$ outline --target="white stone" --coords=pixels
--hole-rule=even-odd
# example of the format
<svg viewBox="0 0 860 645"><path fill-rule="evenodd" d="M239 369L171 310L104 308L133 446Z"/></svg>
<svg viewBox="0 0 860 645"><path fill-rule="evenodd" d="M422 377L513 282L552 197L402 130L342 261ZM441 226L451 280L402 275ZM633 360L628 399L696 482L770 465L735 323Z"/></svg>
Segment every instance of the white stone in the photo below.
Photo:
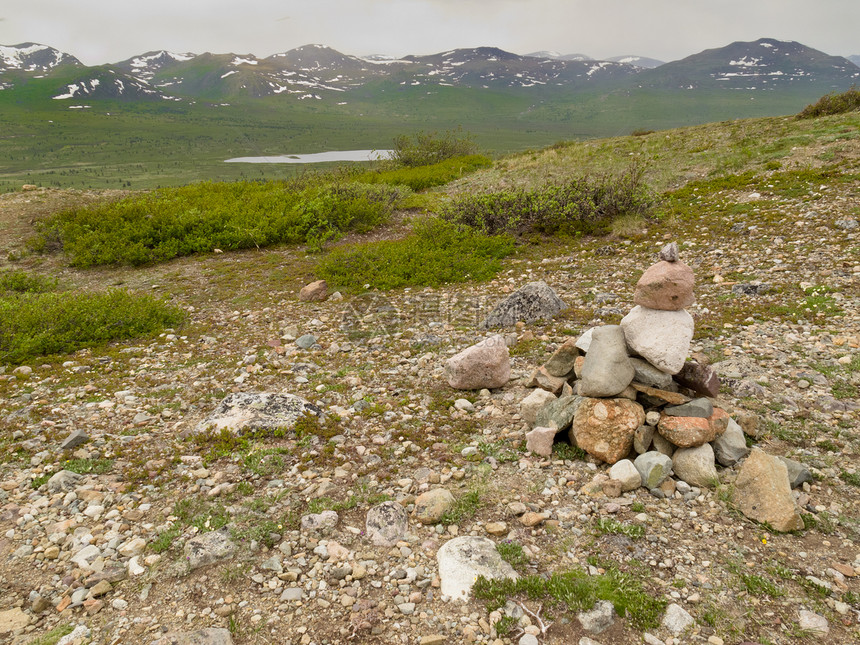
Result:
<svg viewBox="0 0 860 645"><path fill-rule="evenodd" d="M621 482L622 492L630 491L640 487L642 483L642 479L640 474L633 462L628 459L623 459L613 464L609 471L609 478Z"/></svg>
<svg viewBox="0 0 860 645"><path fill-rule="evenodd" d="M437 551L437 557L442 594L452 599L467 601L472 587L480 575L490 580L507 578L518 579L518 575L511 565L503 560L499 554L493 541L483 537L463 536L448 541Z"/></svg>
<svg viewBox="0 0 860 645"><path fill-rule="evenodd" d="M695 624L694 618L685 610L680 606L673 603L668 606L661 625L676 636L683 632Z"/></svg>
<svg viewBox="0 0 860 645"><path fill-rule="evenodd" d="M129 560L128 565L128 569L129 575L133 576L137 576L141 575L146 572L145 567L141 566L139 562L139 556L134 556Z"/></svg>
<svg viewBox="0 0 860 645"><path fill-rule="evenodd" d="M637 305L622 319L621 324L628 347L657 368L669 374L677 374L683 366L687 358L694 329L693 317L686 310L674 311L667 311L650 309Z"/></svg>

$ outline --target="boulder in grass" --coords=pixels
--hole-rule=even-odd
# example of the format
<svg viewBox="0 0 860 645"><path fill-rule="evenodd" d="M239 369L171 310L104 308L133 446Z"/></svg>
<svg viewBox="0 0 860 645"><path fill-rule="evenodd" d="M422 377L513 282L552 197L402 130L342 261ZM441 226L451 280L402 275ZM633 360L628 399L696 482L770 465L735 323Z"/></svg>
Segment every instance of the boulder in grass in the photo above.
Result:
<svg viewBox="0 0 860 645"><path fill-rule="evenodd" d="M323 301L328 297L328 286L326 280L319 280L311 283L302 288L299 293L299 299L306 302Z"/></svg>
<svg viewBox="0 0 860 645"><path fill-rule="evenodd" d="M684 310L674 311L655 310L637 305L622 320L620 324L624 332L628 347L634 352L662 371L674 375L682 369L688 355L694 329L694 322L689 313Z"/></svg>
<svg viewBox="0 0 860 645"><path fill-rule="evenodd" d="M448 359L445 368L445 376L448 383L452 388L464 390L491 389L502 387L510 380L511 371L509 350L503 336L495 335L480 342L468 348Z"/></svg>
<svg viewBox="0 0 860 645"><path fill-rule="evenodd" d="M194 432L199 433L208 430L218 431L224 429L237 433L247 430L273 430L293 427L298 420L306 415L320 415L322 410L301 397L292 394L239 392L227 395L209 416L198 424Z"/></svg>
<svg viewBox="0 0 860 645"><path fill-rule="evenodd" d="M567 307L566 303L560 299L553 289L543 281L535 281L527 284L499 303L479 325L481 329L508 327L512 326L519 322L530 323L539 320L547 320L552 318Z"/></svg>
<svg viewBox="0 0 860 645"><path fill-rule="evenodd" d="M461 536L448 541L437 551L438 568L442 594L454 600L468 601L472 587L480 575L489 580L506 579L516 579L520 577L510 564L504 561L496 548L496 544L488 538L471 536Z"/></svg>

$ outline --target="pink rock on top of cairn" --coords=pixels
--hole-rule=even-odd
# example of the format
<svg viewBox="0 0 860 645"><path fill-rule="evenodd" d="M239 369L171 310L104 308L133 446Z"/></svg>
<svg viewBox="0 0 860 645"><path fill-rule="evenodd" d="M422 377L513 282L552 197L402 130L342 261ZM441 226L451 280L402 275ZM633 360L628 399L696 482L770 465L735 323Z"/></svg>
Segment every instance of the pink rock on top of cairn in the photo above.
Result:
<svg viewBox="0 0 860 645"><path fill-rule="evenodd" d="M692 269L684 263L678 260L678 252L676 243L670 243L660 251L660 261L648 268L639 279L634 294L634 303L651 309L674 311L681 310L695 302L694 289L695 278Z"/></svg>

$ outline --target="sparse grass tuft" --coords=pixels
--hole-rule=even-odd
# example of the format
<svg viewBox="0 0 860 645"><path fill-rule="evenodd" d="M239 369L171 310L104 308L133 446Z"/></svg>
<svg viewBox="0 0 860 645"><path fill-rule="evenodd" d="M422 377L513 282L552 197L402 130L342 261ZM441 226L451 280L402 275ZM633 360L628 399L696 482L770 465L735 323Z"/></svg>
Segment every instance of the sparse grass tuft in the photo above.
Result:
<svg viewBox="0 0 860 645"><path fill-rule="evenodd" d="M659 624L659 618L667 604L665 600L656 599L646 594L641 582L633 575L611 568L603 575L591 576L579 569L545 576L529 576L516 579L488 580L480 576L472 589L475 599L485 601L491 611L502 606L510 599L516 596L524 596L531 600L544 601L551 608L576 612L591 609L598 600L606 600L612 603L617 613L627 619L635 629L653 628Z"/></svg>

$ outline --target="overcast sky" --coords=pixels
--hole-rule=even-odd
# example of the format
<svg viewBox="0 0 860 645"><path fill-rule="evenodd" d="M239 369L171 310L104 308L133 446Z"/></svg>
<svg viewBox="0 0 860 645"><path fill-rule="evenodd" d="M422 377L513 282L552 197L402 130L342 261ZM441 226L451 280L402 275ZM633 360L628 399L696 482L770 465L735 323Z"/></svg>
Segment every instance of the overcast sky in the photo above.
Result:
<svg viewBox="0 0 860 645"><path fill-rule="evenodd" d="M263 57L310 43L325 44L347 54L431 54L459 47L494 46L520 54L546 49L564 54L581 53L597 58L634 54L670 61L707 49L765 37L796 41L834 55L860 54L860 0L141 0L1 0L0 5L0 45L12 45L29 41L49 45L75 56L88 65L117 62L151 50L252 54Z"/></svg>

